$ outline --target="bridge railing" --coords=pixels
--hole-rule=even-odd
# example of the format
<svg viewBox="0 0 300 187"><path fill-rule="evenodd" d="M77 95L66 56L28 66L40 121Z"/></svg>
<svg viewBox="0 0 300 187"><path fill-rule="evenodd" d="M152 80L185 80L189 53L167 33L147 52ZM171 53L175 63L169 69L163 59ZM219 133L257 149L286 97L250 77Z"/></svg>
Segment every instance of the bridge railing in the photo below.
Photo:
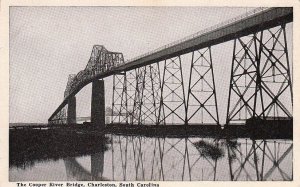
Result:
<svg viewBox="0 0 300 187"><path fill-rule="evenodd" d="M131 62L149 55L153 54L162 50L176 45L189 40L193 39L210 32L219 28L224 28L222 27L228 26L236 22L241 20L252 16L256 14L267 10L271 8L267 7L258 7L260 8L256 8L243 14L228 20L215 25L207 28L198 32L188 36L181 39L168 44L160 47L156 49L146 53L133 58L125 61L125 63Z"/></svg>

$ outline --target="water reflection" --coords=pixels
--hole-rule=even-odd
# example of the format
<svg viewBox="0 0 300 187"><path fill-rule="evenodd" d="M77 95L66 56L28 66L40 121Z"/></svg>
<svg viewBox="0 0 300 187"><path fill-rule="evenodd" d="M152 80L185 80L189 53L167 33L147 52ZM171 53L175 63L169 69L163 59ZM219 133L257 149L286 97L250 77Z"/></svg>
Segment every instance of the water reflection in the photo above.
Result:
<svg viewBox="0 0 300 187"><path fill-rule="evenodd" d="M156 137L150 138L138 136L128 136L106 135L110 141L102 141L101 149L96 152L84 157L74 156L62 157L63 163L61 167L66 169L66 176L65 180L94 180L137 181L135 180L158 181L182 180L187 181L201 181L216 180L221 181L234 180L292 180L292 150L293 146L292 141L284 140L261 140L239 139L231 140L194 137L176 138L164 138Z"/></svg>
<svg viewBox="0 0 300 187"><path fill-rule="evenodd" d="M67 180L71 181L75 180L76 181L91 181L89 180L96 181L100 181L109 180L103 177L102 178L103 173L104 159L104 152L98 152L100 153L93 154L89 157L91 157L91 172L86 169L79 163L78 162L75 157L70 157L62 159L64 160L64 163L66 169L67 179Z"/></svg>
<svg viewBox="0 0 300 187"><path fill-rule="evenodd" d="M111 141L108 136L101 135L95 134L90 134L86 135L68 131L66 132L59 132L55 133L43 131L26 131L24 132L15 131L10 132L9 161L9 167L16 167L20 169L25 169L34 168L36 164L47 162L58 162L61 158L74 157L78 157L86 155L90 155L96 153L108 150Z"/></svg>
<svg viewBox="0 0 300 187"><path fill-rule="evenodd" d="M273 141L259 141L251 140L249 144L246 139L245 145L237 147L227 147L228 151L228 157L230 173L231 180L238 180L242 179L251 180L292 180L292 149L293 145L289 142Z"/></svg>

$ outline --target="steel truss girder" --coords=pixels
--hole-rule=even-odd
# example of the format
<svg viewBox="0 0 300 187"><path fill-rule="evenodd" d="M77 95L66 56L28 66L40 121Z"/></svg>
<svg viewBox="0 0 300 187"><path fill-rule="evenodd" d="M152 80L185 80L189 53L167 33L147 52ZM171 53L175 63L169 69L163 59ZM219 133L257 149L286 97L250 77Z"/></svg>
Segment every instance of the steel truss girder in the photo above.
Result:
<svg viewBox="0 0 300 187"><path fill-rule="evenodd" d="M118 123L133 124L133 122L137 118L135 114L134 113L134 107L136 91L136 72L134 71L128 71L130 72L126 72L119 74L115 74L113 77L113 97L112 102L113 100L112 107L113 111L112 116L112 123Z"/></svg>
<svg viewBox="0 0 300 187"><path fill-rule="evenodd" d="M136 69L136 85L135 89L136 89L134 102L133 111L133 117L132 124L141 124L141 110L143 98L144 82L144 78L143 76L145 67L141 67L141 68Z"/></svg>
<svg viewBox="0 0 300 187"><path fill-rule="evenodd" d="M148 125L157 124L158 120L159 105L160 99L160 76L159 67L158 63L150 65L144 67L141 72L142 76L142 89L141 96L142 94L140 105L141 103L140 110L139 124L146 124Z"/></svg>
<svg viewBox="0 0 300 187"><path fill-rule="evenodd" d="M125 96L126 94L127 102L126 100L127 105L126 118L126 122L129 124L133 124L134 120L135 122L138 117L134 114L134 109L136 90L136 70L134 70L126 72L126 80L125 78L126 83L125 82L124 86L126 85L126 89L123 89Z"/></svg>
<svg viewBox="0 0 300 187"><path fill-rule="evenodd" d="M126 72L122 73L113 75L113 86L112 105L112 115L111 113L112 118L111 122L114 123L127 123L127 117L126 119L127 113L127 95L123 93L126 93L127 86L126 83Z"/></svg>
<svg viewBox="0 0 300 187"><path fill-rule="evenodd" d="M253 117L258 117L262 119L281 117L293 118L291 113L293 104L292 87L292 82L291 78L286 36L285 25L281 25L281 26L255 33L246 37L238 38L234 40L234 44L232 64L227 113L226 125L235 121L243 121Z"/></svg>
<svg viewBox="0 0 300 187"><path fill-rule="evenodd" d="M171 58L164 61L163 78L162 76L161 92L159 112L158 119L158 124L166 124L166 123L170 124L181 123L185 124L186 116L186 106L183 79L181 61L181 56L176 56L178 57ZM172 118L171 120L170 122L170 118Z"/></svg>
<svg viewBox="0 0 300 187"><path fill-rule="evenodd" d="M156 63L137 69L133 71L125 72L119 75L114 75L113 88L113 118L112 123L124 123L133 125L152 124L157 124L158 119L158 115L160 96L160 78L159 67L158 63Z"/></svg>
<svg viewBox="0 0 300 187"><path fill-rule="evenodd" d="M156 64L154 64L143 67L136 69L136 79L135 94L134 99L132 120L131 124L140 124L138 125L147 124L149 125L157 123L159 106L159 102L160 80L159 66L157 62Z"/></svg>
<svg viewBox="0 0 300 187"><path fill-rule="evenodd" d="M191 122L205 124L210 123L219 124L219 120L217 102L215 85L213 68L212 61L211 48L209 47L203 49L192 52L192 56L190 72L188 92L187 98L186 117L186 124L189 124Z"/></svg>

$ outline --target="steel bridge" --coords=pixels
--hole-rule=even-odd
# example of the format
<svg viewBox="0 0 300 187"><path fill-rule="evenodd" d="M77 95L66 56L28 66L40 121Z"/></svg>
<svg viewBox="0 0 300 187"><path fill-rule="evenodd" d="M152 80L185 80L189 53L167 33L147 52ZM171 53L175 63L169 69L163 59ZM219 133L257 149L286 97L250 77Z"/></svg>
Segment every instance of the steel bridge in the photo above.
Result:
<svg viewBox="0 0 300 187"><path fill-rule="evenodd" d="M69 75L67 86L64 95L64 99L47 121L51 124L69 123L68 124L76 123L76 100L75 95L87 84L92 83L91 123L105 126L105 95L103 78L113 76L113 93L112 98L111 123L116 124L143 125L147 124L160 125L177 124L190 125L195 123L200 124L211 124L220 125L213 66L213 56L211 48L218 44L233 40L232 62L222 62L231 64L231 71L226 121L227 126L236 123L261 120L287 120L292 121L292 113L293 97L291 71L287 44L286 25L293 21L293 7L277 7L275 8L257 8L240 16L206 29L187 37L125 62L122 53L109 51L104 46L95 45L92 50L91 56L85 68L77 74ZM183 82L182 63L190 63L189 82ZM191 61L187 62L181 59L184 54L191 55ZM184 84L188 84L188 90L185 94ZM291 106L286 106L286 99Z"/></svg>

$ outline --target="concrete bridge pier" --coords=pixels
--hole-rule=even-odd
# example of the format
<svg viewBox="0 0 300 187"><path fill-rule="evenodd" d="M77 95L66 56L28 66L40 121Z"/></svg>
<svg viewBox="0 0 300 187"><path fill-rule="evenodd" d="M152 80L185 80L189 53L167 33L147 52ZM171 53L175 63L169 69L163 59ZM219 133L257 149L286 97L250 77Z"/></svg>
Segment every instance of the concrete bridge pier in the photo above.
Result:
<svg viewBox="0 0 300 187"><path fill-rule="evenodd" d="M92 82L92 93L91 112L91 123L95 125L100 125L101 127L105 127L105 97L104 84L104 80L96 80Z"/></svg>
<svg viewBox="0 0 300 187"><path fill-rule="evenodd" d="M76 97L74 96L70 98L68 102L67 118L67 124L76 124Z"/></svg>

